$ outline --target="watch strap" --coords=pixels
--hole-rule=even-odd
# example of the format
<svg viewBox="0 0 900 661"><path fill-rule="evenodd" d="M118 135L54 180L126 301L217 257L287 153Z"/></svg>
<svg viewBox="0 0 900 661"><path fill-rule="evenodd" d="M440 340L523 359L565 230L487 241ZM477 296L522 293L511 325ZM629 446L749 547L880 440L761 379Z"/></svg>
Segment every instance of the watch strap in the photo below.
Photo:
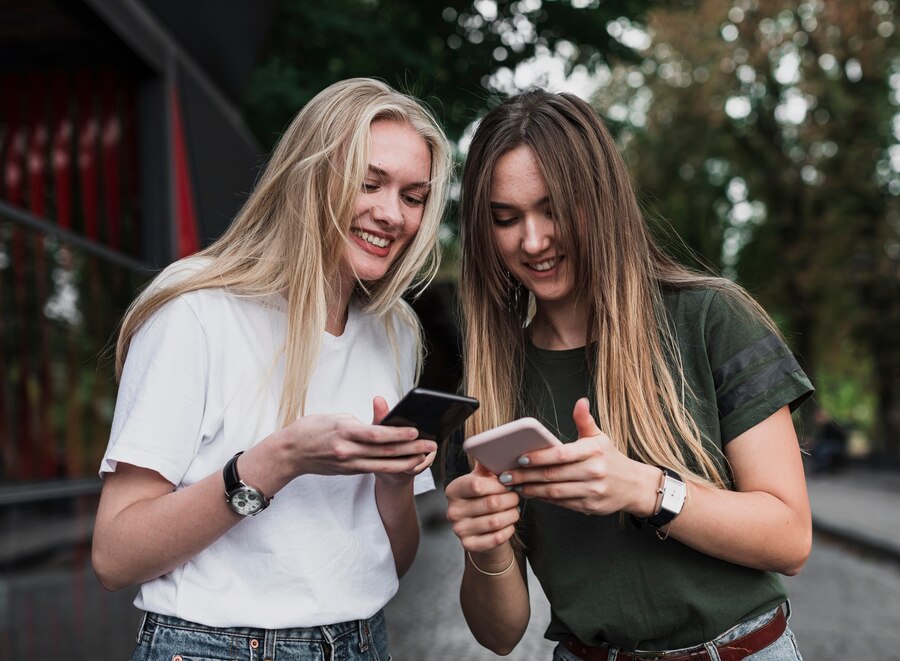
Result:
<svg viewBox="0 0 900 661"><path fill-rule="evenodd" d="M237 463L238 457L244 453L244 451L238 451L226 464L223 471L223 475L226 492L228 494L242 485L237 468Z"/></svg>
<svg viewBox="0 0 900 661"><path fill-rule="evenodd" d="M647 523L658 529L670 523L681 512L685 499L686 487L682 478L675 472L667 468L661 468L664 475L662 485L660 489L661 494L660 505L656 512L646 519ZM674 505L671 504L674 498Z"/></svg>
<svg viewBox="0 0 900 661"><path fill-rule="evenodd" d="M233 495L238 491L242 489L251 491L257 494L262 503L262 507L251 514L256 514L268 507L272 499L268 497L259 489L243 482L240 477L237 467L237 460L244 451L239 451L227 462L223 470L223 478L225 486L225 500L234 508L234 504L231 501Z"/></svg>

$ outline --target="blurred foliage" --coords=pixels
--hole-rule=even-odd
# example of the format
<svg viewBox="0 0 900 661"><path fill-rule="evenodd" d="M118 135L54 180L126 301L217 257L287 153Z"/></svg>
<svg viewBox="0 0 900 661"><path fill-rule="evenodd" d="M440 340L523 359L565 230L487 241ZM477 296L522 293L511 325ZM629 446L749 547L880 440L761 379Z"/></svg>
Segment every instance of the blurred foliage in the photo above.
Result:
<svg viewBox="0 0 900 661"><path fill-rule="evenodd" d="M596 102L604 113L625 123L623 143L649 207L663 215L704 262L712 263L750 289L780 321L806 370L817 380L820 404L837 408L834 414L858 425L870 425L877 451L900 456L900 221L897 128L900 63L893 2L738 0L709 0L688 11L651 10L646 21L653 42L641 64L615 68Z"/></svg>
<svg viewBox="0 0 900 661"><path fill-rule="evenodd" d="M0 445L0 484L55 479L95 476L108 439L116 393L112 354L119 315L128 305L138 286L144 285L149 278L45 234L28 230L0 216L0 334L0 432L5 442Z"/></svg>
<svg viewBox="0 0 900 661"><path fill-rule="evenodd" d="M818 403L838 421L852 429L860 429L870 435L875 423L874 415L877 409L874 390L870 387L872 370L871 360L864 356L859 356L859 361L845 360L839 361L835 368L841 371L834 371L830 366L824 365L817 370Z"/></svg>
<svg viewBox="0 0 900 661"><path fill-rule="evenodd" d="M439 2L406 0L282 0L274 29L261 62L251 82L244 104L244 117L265 148L272 147L290 120L309 99L333 82L356 76L375 77L428 103L454 143L459 141L466 128L496 103L499 91L513 91L497 79L514 80L518 65L554 54L565 61L567 74L576 69L591 73L612 63L638 62L640 57L607 29L616 20L639 20L651 2L645 0L443 0ZM440 279L455 278L458 246L455 201L451 201L442 239L445 257ZM680 5L667 1L655 5Z"/></svg>
<svg viewBox="0 0 900 661"><path fill-rule="evenodd" d="M452 139L458 139L466 127L486 110L491 102L490 77L503 68L514 70L518 64L542 53L564 53L568 68L584 67L591 72L607 61L636 60L636 55L607 31L607 23L622 16L639 18L651 3L647 0L582 1L576 2L545 0L443 0L439 2L407 0L284 0L266 54L252 81L245 105L245 118L262 143L269 148L296 112L315 94L337 80L359 76L378 77L395 87L428 101Z"/></svg>

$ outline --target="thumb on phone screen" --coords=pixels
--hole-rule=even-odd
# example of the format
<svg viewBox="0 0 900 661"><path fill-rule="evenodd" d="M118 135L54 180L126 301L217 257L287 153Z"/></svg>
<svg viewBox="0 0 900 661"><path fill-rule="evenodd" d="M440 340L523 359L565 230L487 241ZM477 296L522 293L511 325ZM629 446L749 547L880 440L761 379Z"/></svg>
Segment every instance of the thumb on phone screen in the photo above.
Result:
<svg viewBox="0 0 900 661"><path fill-rule="evenodd" d="M573 419L576 425L578 433L578 438L583 438L595 436L601 434L601 430L597 425L590 411L589 401L585 396L576 402L573 413Z"/></svg>
<svg viewBox="0 0 900 661"><path fill-rule="evenodd" d="M386 415L389 411L389 407L385 399L379 395L373 398L373 417L372 424L378 424Z"/></svg>

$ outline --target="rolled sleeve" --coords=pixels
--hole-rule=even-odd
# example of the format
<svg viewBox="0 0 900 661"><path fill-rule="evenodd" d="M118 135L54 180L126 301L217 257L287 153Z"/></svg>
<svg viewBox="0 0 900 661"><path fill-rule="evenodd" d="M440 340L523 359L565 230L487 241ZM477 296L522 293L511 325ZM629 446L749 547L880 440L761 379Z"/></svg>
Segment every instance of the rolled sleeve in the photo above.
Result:
<svg viewBox="0 0 900 661"><path fill-rule="evenodd" d="M793 411L813 393L812 385L783 339L773 332L760 320L734 303L723 300L721 294L715 294L709 308L706 329L707 348L712 372L721 427L722 442L726 443L766 419L784 406L789 406Z"/></svg>
<svg viewBox="0 0 900 661"><path fill-rule="evenodd" d="M198 451L208 388L208 348L202 326L188 303L182 299L176 299L166 305L147 320L132 338L119 387L109 445L100 467L100 475L115 471L119 461L154 470L174 484L178 484Z"/></svg>

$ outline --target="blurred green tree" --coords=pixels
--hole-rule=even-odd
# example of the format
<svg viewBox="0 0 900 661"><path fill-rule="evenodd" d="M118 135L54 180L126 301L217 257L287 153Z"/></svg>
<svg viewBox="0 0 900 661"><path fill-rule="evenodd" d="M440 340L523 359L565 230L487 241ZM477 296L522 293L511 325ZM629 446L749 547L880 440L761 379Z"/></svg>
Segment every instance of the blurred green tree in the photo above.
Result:
<svg viewBox="0 0 900 661"><path fill-rule="evenodd" d="M657 207L698 256L748 287L778 319L807 369L816 377L821 404L842 409L833 413L866 423L866 392L874 395L873 449L892 458L900 457L900 170L900 114L900 60L893 2L755 0L697 2L694 11L653 10L646 19L651 42L644 63L617 68L595 101L607 115L624 121L623 143L649 206ZM847 382L856 384L856 398L847 398Z"/></svg>
<svg viewBox="0 0 900 661"><path fill-rule="evenodd" d="M607 60L636 60L636 54L608 31L607 24L621 17L639 18L651 3L645 0L443 0L436 2L409 0L284 0L265 55L252 82L245 105L245 119L263 143L270 147L299 108L321 89L340 79L358 76L374 76L430 102L452 139L458 139L466 127L486 110L491 102L491 76L504 68L514 72L517 65L541 54L563 54L569 71L580 66L592 71Z"/></svg>
<svg viewBox="0 0 900 661"><path fill-rule="evenodd" d="M458 142L467 127L497 102L497 91L512 91L516 86L516 68L523 63L556 55L565 65L566 75L580 69L590 73L612 62L635 62L640 59L633 49L608 30L618 20L639 20L651 3L647 0L430 0L282 0L273 31L244 101L245 120L264 146L269 149L298 110L321 89L340 79L358 76L375 77L427 101L453 141ZM442 236L445 251L442 272L455 279L457 220L452 206ZM679 5L681 0L666 0L662 5Z"/></svg>

